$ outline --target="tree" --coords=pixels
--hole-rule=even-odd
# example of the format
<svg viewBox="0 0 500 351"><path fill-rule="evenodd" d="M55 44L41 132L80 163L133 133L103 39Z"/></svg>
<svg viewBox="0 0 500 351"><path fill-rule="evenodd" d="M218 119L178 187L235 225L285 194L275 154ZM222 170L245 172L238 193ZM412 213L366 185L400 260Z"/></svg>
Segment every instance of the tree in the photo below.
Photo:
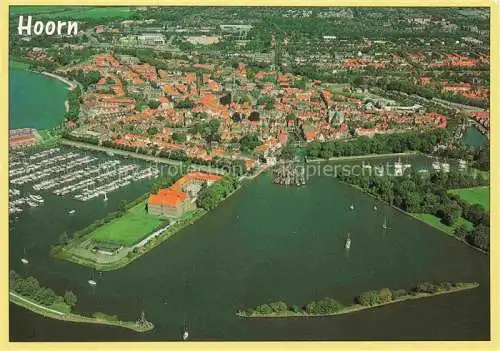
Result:
<svg viewBox="0 0 500 351"><path fill-rule="evenodd" d="M77 296L71 291L66 291L64 295L64 299L65 303L72 307L73 307L76 305L77 301Z"/></svg>
<svg viewBox="0 0 500 351"><path fill-rule="evenodd" d="M172 139L177 142L183 143L186 142L186 134L184 133L178 132L174 132L172 135Z"/></svg>
<svg viewBox="0 0 500 351"><path fill-rule="evenodd" d="M334 313L341 309L342 308L341 304L332 298L328 297L326 297L322 299L317 301L313 301L306 306L306 309L307 313L312 314L327 314Z"/></svg>
<svg viewBox="0 0 500 351"><path fill-rule="evenodd" d="M249 116L248 119L251 121L259 121L260 119L260 114L256 111L252 111Z"/></svg>
<svg viewBox="0 0 500 351"><path fill-rule="evenodd" d="M147 130L148 135L153 136L157 134L158 132L158 128L155 126L151 127L150 126Z"/></svg>
<svg viewBox="0 0 500 351"><path fill-rule="evenodd" d="M287 311L288 309L287 303L280 301L277 302L273 302L269 304L273 311L274 312L278 313Z"/></svg>
<svg viewBox="0 0 500 351"><path fill-rule="evenodd" d="M256 307L255 311L261 314L270 314L274 311L273 310L268 304L264 304Z"/></svg>
<svg viewBox="0 0 500 351"><path fill-rule="evenodd" d="M454 234L455 236L460 239L464 240L469 233L470 233L466 226L463 224L461 224L461 225L456 228L455 227Z"/></svg>
<svg viewBox="0 0 500 351"><path fill-rule="evenodd" d="M256 133L252 133L244 136L240 139L240 147L242 151L253 151L257 146L261 144L259 140L258 136Z"/></svg>
<svg viewBox="0 0 500 351"><path fill-rule="evenodd" d="M379 294L380 298L380 302L383 303L391 301L393 298L393 296L391 290L387 288L384 288L380 290Z"/></svg>
<svg viewBox="0 0 500 351"><path fill-rule="evenodd" d="M161 104L159 100L152 100L148 101L148 106L152 109L157 109L160 105Z"/></svg>
<svg viewBox="0 0 500 351"><path fill-rule="evenodd" d="M371 306L379 304L381 301L380 295L378 291L368 291L359 295L357 298L358 303L365 306Z"/></svg>

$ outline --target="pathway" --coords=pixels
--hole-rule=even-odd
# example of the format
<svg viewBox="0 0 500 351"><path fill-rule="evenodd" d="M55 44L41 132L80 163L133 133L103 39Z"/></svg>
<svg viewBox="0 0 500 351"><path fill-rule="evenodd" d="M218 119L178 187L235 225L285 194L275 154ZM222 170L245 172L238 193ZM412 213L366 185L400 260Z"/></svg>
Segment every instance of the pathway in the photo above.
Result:
<svg viewBox="0 0 500 351"><path fill-rule="evenodd" d="M61 312L56 310L50 309L35 303L27 299L23 298L23 297L12 292L9 292L9 294L27 303L49 312L54 313L59 315L63 315L65 314Z"/></svg>

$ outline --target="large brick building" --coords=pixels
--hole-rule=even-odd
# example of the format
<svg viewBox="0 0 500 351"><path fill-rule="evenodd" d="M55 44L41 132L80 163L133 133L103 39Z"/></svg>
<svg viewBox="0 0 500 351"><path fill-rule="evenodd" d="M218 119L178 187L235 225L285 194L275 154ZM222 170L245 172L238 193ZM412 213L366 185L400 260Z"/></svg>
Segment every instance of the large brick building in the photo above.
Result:
<svg viewBox="0 0 500 351"><path fill-rule="evenodd" d="M178 181L168 188L159 190L157 194L151 194L148 200L148 214L163 216L171 218L178 218L185 213L195 209L196 205L195 203L197 195L203 184L209 186L213 183L221 179L221 176L217 175L200 172L191 172L181 177Z"/></svg>

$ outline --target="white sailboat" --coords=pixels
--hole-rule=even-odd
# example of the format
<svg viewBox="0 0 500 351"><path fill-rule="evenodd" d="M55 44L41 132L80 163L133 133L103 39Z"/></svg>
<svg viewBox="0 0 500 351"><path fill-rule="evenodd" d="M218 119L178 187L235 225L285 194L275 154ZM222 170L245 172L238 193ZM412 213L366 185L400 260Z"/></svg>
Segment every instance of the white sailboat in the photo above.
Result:
<svg viewBox="0 0 500 351"><path fill-rule="evenodd" d="M23 257L22 259L21 257L21 261L23 264L27 264L29 263L28 259L27 259ZM26 256L26 250L24 247L24 256Z"/></svg>
<svg viewBox="0 0 500 351"><path fill-rule="evenodd" d="M187 340L189 336L189 334L187 330L186 329L183 333L183 340Z"/></svg>
<svg viewBox="0 0 500 351"><path fill-rule="evenodd" d="M346 240L345 247L346 249L350 249L351 245L351 242L350 233L348 233L348 236Z"/></svg>
<svg viewBox="0 0 500 351"><path fill-rule="evenodd" d="M74 210L71 210L67 213L71 215L77 212L76 211L76 210L72 209Z"/></svg>
<svg viewBox="0 0 500 351"><path fill-rule="evenodd" d="M93 280L93 269L92 271L92 279L88 280L88 284L92 286L96 286L97 284L95 280Z"/></svg>
<svg viewBox="0 0 500 351"><path fill-rule="evenodd" d="M354 210L354 206L352 203L349 208L351 209L349 210Z"/></svg>
<svg viewBox="0 0 500 351"><path fill-rule="evenodd" d="M108 200L106 192L103 193L104 197L103 201L107 201Z"/></svg>

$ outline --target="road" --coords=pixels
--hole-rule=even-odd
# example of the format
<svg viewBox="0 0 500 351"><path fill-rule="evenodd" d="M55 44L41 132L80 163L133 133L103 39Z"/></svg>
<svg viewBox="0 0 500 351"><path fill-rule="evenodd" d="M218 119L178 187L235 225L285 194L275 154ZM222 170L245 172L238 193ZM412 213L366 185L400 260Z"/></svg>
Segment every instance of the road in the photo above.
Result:
<svg viewBox="0 0 500 351"><path fill-rule="evenodd" d="M53 313L60 315L64 315L65 314L61 312L56 310L50 309L35 303L27 299L23 298L23 297L12 292L9 292L9 294L21 300L39 308L47 311Z"/></svg>
<svg viewBox="0 0 500 351"><path fill-rule="evenodd" d="M64 139L60 142L65 145L92 150L103 152L110 153L118 155L127 156L148 161L155 162L172 165L181 165L182 161L178 161L159 157L141 154L135 152L105 147L81 142Z"/></svg>

